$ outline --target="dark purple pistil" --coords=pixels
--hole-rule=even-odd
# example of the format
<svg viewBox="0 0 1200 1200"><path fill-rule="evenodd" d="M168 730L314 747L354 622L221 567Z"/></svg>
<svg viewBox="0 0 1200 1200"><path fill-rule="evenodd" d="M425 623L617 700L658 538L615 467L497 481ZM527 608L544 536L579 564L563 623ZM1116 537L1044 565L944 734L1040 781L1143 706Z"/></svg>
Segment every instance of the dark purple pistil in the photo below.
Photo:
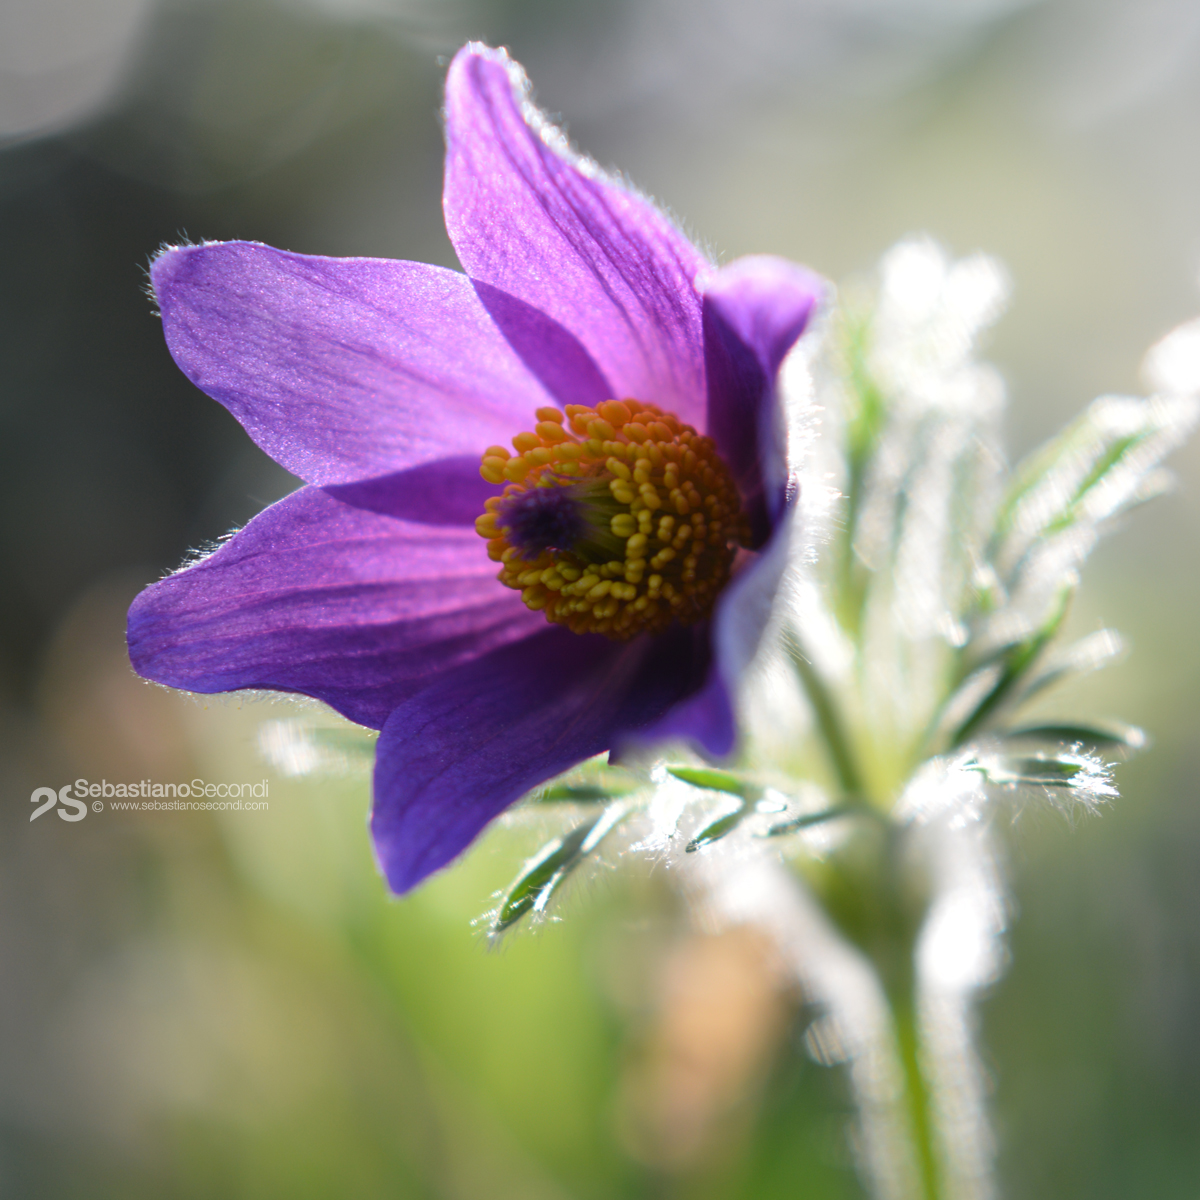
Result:
<svg viewBox="0 0 1200 1200"><path fill-rule="evenodd" d="M505 497L499 510L498 523L505 531L509 542L526 560L534 560L545 550L569 550L582 540L589 529L580 499L570 485L531 488Z"/></svg>

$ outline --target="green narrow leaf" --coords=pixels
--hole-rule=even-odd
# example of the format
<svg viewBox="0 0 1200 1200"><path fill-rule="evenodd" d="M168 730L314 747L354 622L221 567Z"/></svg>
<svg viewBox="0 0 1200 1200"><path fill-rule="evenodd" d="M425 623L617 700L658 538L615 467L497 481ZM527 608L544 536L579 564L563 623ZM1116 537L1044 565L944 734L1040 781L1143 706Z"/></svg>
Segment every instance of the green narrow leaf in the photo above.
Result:
<svg viewBox="0 0 1200 1200"><path fill-rule="evenodd" d="M553 894L576 866L600 845L603 839L630 811L624 804L613 804L594 819L582 823L561 837L549 843L530 860L509 890L491 927L492 935L503 932L529 913L544 911Z"/></svg>
<svg viewBox="0 0 1200 1200"><path fill-rule="evenodd" d="M692 853L713 844L732 832L753 809L753 805L743 801L737 808L712 820L701 828L685 847L686 853Z"/></svg>
<svg viewBox="0 0 1200 1200"><path fill-rule="evenodd" d="M865 495L869 465L887 421L888 403L870 369L869 361L872 336L871 317L865 310L857 313L846 310L843 315L841 341L851 405L844 428L847 475L844 517L834 549L836 588L833 610L841 626L856 639L859 635L869 586L869 574L858 559L854 548Z"/></svg>
<svg viewBox="0 0 1200 1200"><path fill-rule="evenodd" d="M869 362L872 339L872 317L865 313L845 314L842 327L843 347L854 404L845 428L847 455L853 466L862 469L875 447L887 418L888 408L887 402L870 368Z"/></svg>
<svg viewBox="0 0 1200 1200"><path fill-rule="evenodd" d="M1086 411L1067 425L1058 435L1036 449L1017 466L1009 487L996 516L992 544L994 550L1013 531L1017 513L1022 503L1051 473L1061 462L1085 452L1089 441L1095 441L1099 435L1092 412Z"/></svg>
<svg viewBox="0 0 1200 1200"><path fill-rule="evenodd" d="M784 646L803 687L823 737L825 748L838 779L842 792L851 795L861 795L864 790L849 740L836 701L813 664L806 655L798 633L793 629L786 629L784 636Z"/></svg>
<svg viewBox="0 0 1200 1200"><path fill-rule="evenodd" d="M746 799L756 798L763 792L761 785L743 779L731 773L707 768L667 767L668 772L680 780L698 788L731 794Z"/></svg>
<svg viewBox="0 0 1200 1200"><path fill-rule="evenodd" d="M1004 666L997 681L971 713L960 725L951 738L951 747L957 747L974 735L1010 695L1015 687L1040 656L1042 651L1058 632L1066 615L1073 592L1073 587L1062 587L1055 604L1041 627L1030 637L1004 651Z"/></svg>
<svg viewBox="0 0 1200 1200"><path fill-rule="evenodd" d="M1038 539L1054 536L1073 525L1098 488L1121 472L1132 470L1143 482L1195 422L1196 407L1155 401L1148 402L1116 397L1101 397L1056 437L1035 452L1016 470L1014 481L997 514L991 548L996 551L1016 528L1023 503L1057 472L1061 474L1062 501L1029 534ZM1098 516L1107 519L1141 500L1140 485L1132 478L1119 499Z"/></svg>
<svg viewBox="0 0 1200 1200"><path fill-rule="evenodd" d="M1002 759L995 768L985 767L985 773L992 783L1018 783L1070 787L1074 780L1087 769L1080 763L1048 758L1025 757Z"/></svg>
<svg viewBox="0 0 1200 1200"><path fill-rule="evenodd" d="M707 822L686 845L685 849L688 854L704 848L730 834L754 809L754 804L762 795L764 789L761 785L728 772L710 768L667 767L668 772L675 777L695 787L738 797L740 802L737 807Z"/></svg>
<svg viewBox="0 0 1200 1200"><path fill-rule="evenodd" d="M1071 723L1034 725L1016 728L1003 732L1004 740L1040 740L1063 743L1086 743L1098 749L1119 748L1137 750L1145 747L1148 740L1145 732L1136 727L1125 725L1098 726Z"/></svg>
<svg viewBox="0 0 1200 1200"><path fill-rule="evenodd" d="M974 762L967 768L978 772L990 783L1000 785L1015 785L1074 790L1082 793L1115 794L1107 775L1107 768L1097 761L1075 760L1066 757L1040 756L1013 756Z"/></svg>
<svg viewBox="0 0 1200 1200"><path fill-rule="evenodd" d="M1020 699L1022 705L1034 696L1071 677L1096 671L1118 658L1126 650L1123 641L1113 630L1102 629L1082 639L1056 654L1024 685Z"/></svg>
<svg viewBox="0 0 1200 1200"><path fill-rule="evenodd" d="M599 784L588 783L575 785L555 784L535 791L530 798L534 803L591 803L602 802L626 795L635 789L633 785L620 785L609 787Z"/></svg>
<svg viewBox="0 0 1200 1200"><path fill-rule="evenodd" d="M803 814L772 825L760 836L767 837L781 836L824 823L841 817L873 815L873 811L846 804L814 813Z"/></svg>
<svg viewBox="0 0 1200 1200"><path fill-rule="evenodd" d="M1118 465L1122 462L1130 451L1147 440L1151 431L1143 430L1135 434L1117 438L1098 456L1091 469L1075 490L1073 497L1062 513L1045 527L1042 536L1049 536L1062 531L1075 522L1079 509L1091 491Z"/></svg>

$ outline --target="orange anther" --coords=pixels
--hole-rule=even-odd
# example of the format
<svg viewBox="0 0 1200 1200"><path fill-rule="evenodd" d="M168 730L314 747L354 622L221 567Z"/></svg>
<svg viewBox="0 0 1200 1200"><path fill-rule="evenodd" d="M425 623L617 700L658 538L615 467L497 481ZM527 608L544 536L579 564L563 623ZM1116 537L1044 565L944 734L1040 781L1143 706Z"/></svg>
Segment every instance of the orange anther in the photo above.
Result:
<svg viewBox="0 0 1200 1200"><path fill-rule="evenodd" d="M554 443L566 440L568 435L560 423L556 421L542 420L535 425L535 431L545 442Z"/></svg>
<svg viewBox="0 0 1200 1200"><path fill-rule="evenodd" d="M630 421L632 415L629 407L620 401L610 400L597 405L596 410L600 417L607 421L616 428L620 428Z"/></svg>
<svg viewBox="0 0 1200 1200"><path fill-rule="evenodd" d="M488 447L480 467L481 475L492 484L507 483L503 495L489 498L476 525L491 559L500 563L499 581L521 592L525 604L578 633L596 632L621 641L643 633L662 633L673 621L691 625L707 617L727 580L737 545L747 543L748 529L731 475L709 440L652 404L628 398L605 401L593 408L581 405L537 409L535 430L514 436L515 458L504 447ZM569 513L577 502L584 529L577 544L562 545L529 539L528 523L514 522L512 515L524 495L544 489L566 489L561 501L537 502L529 511L535 526L541 510Z"/></svg>

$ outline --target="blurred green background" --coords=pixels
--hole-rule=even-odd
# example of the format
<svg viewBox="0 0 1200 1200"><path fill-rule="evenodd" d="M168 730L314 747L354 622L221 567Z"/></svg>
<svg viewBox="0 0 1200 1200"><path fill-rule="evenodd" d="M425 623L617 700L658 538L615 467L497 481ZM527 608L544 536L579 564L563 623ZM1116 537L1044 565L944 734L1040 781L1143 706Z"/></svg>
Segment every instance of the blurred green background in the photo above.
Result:
<svg viewBox="0 0 1200 1200"><path fill-rule="evenodd" d="M543 830L514 822L406 901L388 900L369 860L364 779L271 779L268 813L101 813L77 823L28 819L30 791L76 780L263 779L256 729L296 708L283 702L192 701L136 681L123 655L123 611L136 590L294 486L170 361L143 290L148 255L173 238L250 238L313 254L393 256L456 265L440 220L440 88L446 57L470 37L508 45L582 147L661 199L722 259L764 250L803 260L835 279L867 268L900 235L927 230L959 254L985 248L1009 264L1015 302L989 348L1011 385L1010 450L1023 453L1101 391L1139 392L1138 363L1151 341L1200 310L1200 6L1189 0L293 0L9 0L0 10L0 490L0 796L0 1195L18 1197L370 1198L857 1197L845 1139L845 1081L800 1052L805 1010L779 994L761 948L746 936L689 934L664 879L615 868L568 900L558 921L489 953L474 923ZM1180 491L1133 518L1093 559L1073 622L1080 632L1111 623L1129 636L1133 656L1075 691L1072 711L1123 717L1149 729L1156 748L1119 771L1122 799L1096 821L1022 811L1007 836L1015 898L1010 967L981 1010L1006 1194L1031 1199L1200 1196L1200 806L1198 802L1200 445L1177 456Z"/></svg>

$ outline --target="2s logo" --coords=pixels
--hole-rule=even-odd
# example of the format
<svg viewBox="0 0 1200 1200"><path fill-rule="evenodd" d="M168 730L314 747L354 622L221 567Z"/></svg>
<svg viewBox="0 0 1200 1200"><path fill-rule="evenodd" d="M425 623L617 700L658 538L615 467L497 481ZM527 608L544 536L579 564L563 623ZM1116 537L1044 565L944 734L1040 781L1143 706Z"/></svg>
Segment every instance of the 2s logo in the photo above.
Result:
<svg viewBox="0 0 1200 1200"><path fill-rule="evenodd" d="M36 803L40 800L44 801L30 816L31 822L58 804L75 809L74 814L69 813L62 807L58 807L58 815L61 819L72 822L82 820L87 814L87 805L82 801L70 795L71 785L69 784L56 791L48 787L39 787L34 790L30 798L31 803Z"/></svg>

